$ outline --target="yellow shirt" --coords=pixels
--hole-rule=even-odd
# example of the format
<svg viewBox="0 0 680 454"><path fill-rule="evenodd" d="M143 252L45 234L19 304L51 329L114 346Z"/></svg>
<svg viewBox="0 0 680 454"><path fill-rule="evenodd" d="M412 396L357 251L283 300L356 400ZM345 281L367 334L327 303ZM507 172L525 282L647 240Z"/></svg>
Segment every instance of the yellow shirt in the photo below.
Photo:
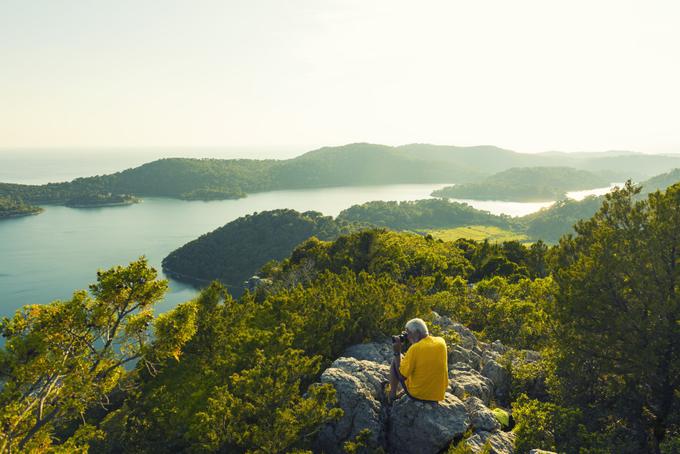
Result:
<svg viewBox="0 0 680 454"><path fill-rule="evenodd" d="M449 384L448 379L447 348L444 339L440 337L427 336L411 346L401 360L399 371L406 378L405 382L409 393L415 398L425 400L439 401L444 399L446 390Z"/></svg>

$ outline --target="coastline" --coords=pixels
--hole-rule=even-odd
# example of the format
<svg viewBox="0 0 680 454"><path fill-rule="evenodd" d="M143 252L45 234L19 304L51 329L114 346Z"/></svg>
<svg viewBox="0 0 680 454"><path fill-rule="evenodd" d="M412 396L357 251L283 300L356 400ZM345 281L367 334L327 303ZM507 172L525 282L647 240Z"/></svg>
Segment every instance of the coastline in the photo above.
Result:
<svg viewBox="0 0 680 454"><path fill-rule="evenodd" d="M26 212L12 213L8 214L4 214L0 213L0 220L6 219L10 219L28 216L37 215L43 212L45 210L42 208L38 208L38 209Z"/></svg>

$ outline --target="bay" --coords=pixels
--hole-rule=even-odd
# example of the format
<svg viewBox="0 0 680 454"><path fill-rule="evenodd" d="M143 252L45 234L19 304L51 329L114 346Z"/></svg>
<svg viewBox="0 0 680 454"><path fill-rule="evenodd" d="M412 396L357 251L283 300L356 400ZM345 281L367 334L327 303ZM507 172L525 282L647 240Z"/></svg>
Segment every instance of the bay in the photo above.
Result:
<svg viewBox="0 0 680 454"><path fill-rule="evenodd" d="M74 290L83 289L96 280L96 271L118 265L124 265L144 255L160 273L161 260L175 249L196 238L244 215L273 209L288 208L301 211L315 210L335 217L345 208L372 200L415 200L429 198L432 191L447 185L441 184L396 185L275 191L252 194L243 199L205 202L148 197L140 204L127 206L80 209L57 206L46 206L42 214L0 221L0 316L8 316L25 304L44 304L54 300L69 298ZM193 287L170 279L170 289L164 301L157 306L157 312L163 312L195 296L197 291Z"/></svg>

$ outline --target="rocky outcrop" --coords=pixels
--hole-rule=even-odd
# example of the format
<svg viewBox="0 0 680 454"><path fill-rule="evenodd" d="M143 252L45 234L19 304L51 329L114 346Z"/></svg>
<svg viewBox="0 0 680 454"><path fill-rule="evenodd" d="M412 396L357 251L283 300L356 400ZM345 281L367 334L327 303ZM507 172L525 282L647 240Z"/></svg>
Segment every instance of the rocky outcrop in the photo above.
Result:
<svg viewBox="0 0 680 454"><path fill-rule="evenodd" d="M362 430L367 429L371 431L371 436L368 443L370 448L376 448L385 445L386 408L383 404L383 395L381 383L389 379L389 366L374 362L342 357L332 363L331 367L325 370L321 376L321 382L333 385L336 391L337 403L344 413L341 420L323 427L317 439L317 449L327 453L343 453L342 445L346 441L353 440Z"/></svg>
<svg viewBox="0 0 680 454"><path fill-rule="evenodd" d="M514 452L514 434L510 432L497 431L493 432L482 431L478 431L471 437L466 440L466 442L474 452L479 452L488 444L491 454L506 454Z"/></svg>
<svg viewBox="0 0 680 454"><path fill-rule="evenodd" d="M462 369L454 368L449 371L449 389L451 393L462 399L472 396L479 398L485 405L489 405L494 392L494 386L492 381L478 372L472 369Z"/></svg>
<svg viewBox="0 0 680 454"><path fill-rule="evenodd" d="M389 452L401 454L435 454L446 448L454 439L459 438L465 433L469 425L469 420L465 406L457 397L447 393L444 400L438 403L422 402L413 400L408 397L401 398L390 408L388 439Z"/></svg>
<svg viewBox="0 0 680 454"><path fill-rule="evenodd" d="M387 340L382 343L373 342L371 343L359 344L351 346L344 351L342 356L355 358L359 360L363 360L372 361L381 364L388 364L392 361L393 353L392 347Z"/></svg>
<svg viewBox="0 0 680 454"><path fill-rule="evenodd" d="M476 453L488 445L493 453L513 453L514 434L504 431L489 407L507 397L510 387L510 374L499 362L501 356L509 349L498 341L488 344L479 342L469 329L447 318L436 315L435 322L444 332L456 331L461 342L449 346L449 387L444 400L438 403L422 402L403 396L391 405L386 404L383 386L389 379L389 365L393 357L390 340L350 346L321 376L321 381L334 386L339 407L344 411L343 418L320 429L314 451L330 453L341 453L345 442L354 440L362 430L370 430L366 452L381 448L387 452L400 454L441 452L454 443L464 442ZM465 434L470 434L467 439L463 439Z"/></svg>
<svg viewBox="0 0 680 454"><path fill-rule="evenodd" d="M485 406L483 401L476 397L470 397L463 402L467 413L470 419L470 426L473 430L478 431L494 432L500 429L501 425L492 412Z"/></svg>
<svg viewBox="0 0 680 454"><path fill-rule="evenodd" d="M494 395L495 399L502 403L506 404L509 402L510 382L511 378L510 373L507 368L503 366L499 363L501 354L494 350L488 349L483 352L481 364L482 363L481 374L492 381L494 389Z"/></svg>
<svg viewBox="0 0 680 454"><path fill-rule="evenodd" d="M475 351L467 349L460 345L453 345L448 352L448 363L450 367L458 363L463 363L475 370L479 371L481 367L481 362L482 358Z"/></svg>

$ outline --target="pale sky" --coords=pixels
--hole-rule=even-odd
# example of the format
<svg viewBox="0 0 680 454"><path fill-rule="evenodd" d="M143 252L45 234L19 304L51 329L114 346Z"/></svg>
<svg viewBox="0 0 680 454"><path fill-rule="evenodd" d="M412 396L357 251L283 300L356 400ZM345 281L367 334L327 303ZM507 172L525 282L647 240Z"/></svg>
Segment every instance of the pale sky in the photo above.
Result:
<svg viewBox="0 0 680 454"><path fill-rule="evenodd" d="M418 142L458 145L490 144L521 151L594 151L624 149L648 152L680 152L680 2L676 0L563 0L446 0L442 1L382 0L253 0L235 1L107 0L0 0L0 147L299 146L305 149L356 142L370 142L394 145Z"/></svg>

